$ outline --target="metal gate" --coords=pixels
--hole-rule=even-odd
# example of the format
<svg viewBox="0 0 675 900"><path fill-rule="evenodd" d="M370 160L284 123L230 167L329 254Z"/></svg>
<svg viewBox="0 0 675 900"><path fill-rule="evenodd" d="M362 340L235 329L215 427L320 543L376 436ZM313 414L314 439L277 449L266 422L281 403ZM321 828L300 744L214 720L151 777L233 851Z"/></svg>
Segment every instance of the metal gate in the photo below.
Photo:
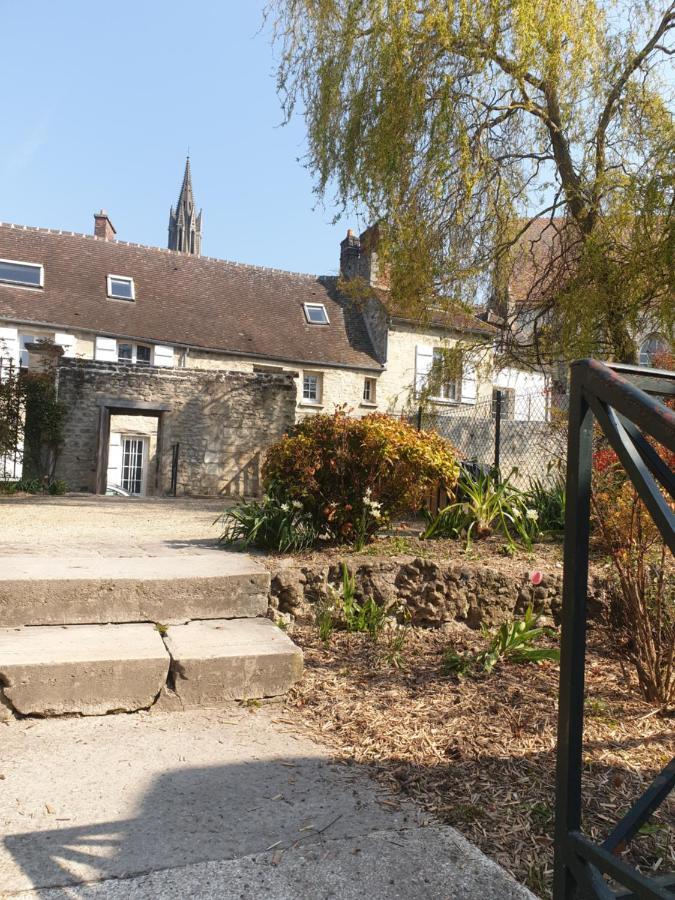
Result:
<svg viewBox="0 0 675 900"><path fill-rule="evenodd" d="M675 553L675 518L667 498L675 499L675 475L647 438L651 438L671 452L675 452L675 412L654 397L675 398L675 373L620 365L609 366L593 360L584 360L571 364L562 630L557 765L554 900L617 900L671 900L675 895L675 873L649 878L616 855L630 841L675 786L675 757L618 823L600 846L592 841L581 831L582 765L587 584L588 576L593 430L596 421L628 475L671 553Z"/></svg>

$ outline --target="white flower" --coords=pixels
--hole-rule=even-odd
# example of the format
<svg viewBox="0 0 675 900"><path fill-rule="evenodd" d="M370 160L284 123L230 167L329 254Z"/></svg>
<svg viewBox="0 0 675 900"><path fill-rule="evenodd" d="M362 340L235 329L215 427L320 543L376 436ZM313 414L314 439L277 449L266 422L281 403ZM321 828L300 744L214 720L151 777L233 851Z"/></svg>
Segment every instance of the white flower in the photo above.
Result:
<svg viewBox="0 0 675 900"><path fill-rule="evenodd" d="M364 502L367 503L370 501L370 496L371 498L372 491L370 487L368 487L365 492L364 497Z"/></svg>
<svg viewBox="0 0 675 900"><path fill-rule="evenodd" d="M526 513L526 517L528 520L537 521L538 519L538 512L534 509L527 509Z"/></svg>
<svg viewBox="0 0 675 900"><path fill-rule="evenodd" d="M292 505L294 509L301 510L303 507L303 503L297 500L292 500Z"/></svg>
<svg viewBox="0 0 675 900"><path fill-rule="evenodd" d="M290 509L290 507L288 503L282 503L280 507L281 510L285 512L288 512Z"/></svg>
<svg viewBox="0 0 675 900"><path fill-rule="evenodd" d="M319 540L324 541L330 540L331 535L327 532L320 534L318 538Z"/></svg>

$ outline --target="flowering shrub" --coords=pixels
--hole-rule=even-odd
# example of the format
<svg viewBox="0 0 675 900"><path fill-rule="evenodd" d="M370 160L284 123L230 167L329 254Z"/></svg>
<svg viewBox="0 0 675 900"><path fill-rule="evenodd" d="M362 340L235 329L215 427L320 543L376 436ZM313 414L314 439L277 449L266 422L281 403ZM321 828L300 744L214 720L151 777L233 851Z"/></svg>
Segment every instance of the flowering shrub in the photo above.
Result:
<svg viewBox="0 0 675 900"><path fill-rule="evenodd" d="M430 488L440 482L450 493L454 489L458 472L455 449L435 433L418 431L403 421L378 413L359 418L350 418L343 409L334 413L309 417L269 449L263 470L265 485L291 501L299 502L312 519L321 539L355 543L361 547L397 513L420 507Z"/></svg>
<svg viewBox="0 0 675 900"><path fill-rule="evenodd" d="M227 546L238 543L246 547L253 547L281 552L296 551L306 549L315 543L317 535L310 516L303 512L300 501L285 501L277 496L265 495L261 501L245 502L225 511L219 520L224 526L219 541Z"/></svg>
<svg viewBox="0 0 675 900"><path fill-rule="evenodd" d="M469 546L474 539L485 538L496 532L502 533L511 548L519 541L529 549L540 533L538 510L528 505L527 495L511 484L509 478L500 481L490 474L474 475L465 470L459 478L457 493L458 499L444 508L435 516L428 516L428 523L422 537L426 539L437 538L464 538Z"/></svg>

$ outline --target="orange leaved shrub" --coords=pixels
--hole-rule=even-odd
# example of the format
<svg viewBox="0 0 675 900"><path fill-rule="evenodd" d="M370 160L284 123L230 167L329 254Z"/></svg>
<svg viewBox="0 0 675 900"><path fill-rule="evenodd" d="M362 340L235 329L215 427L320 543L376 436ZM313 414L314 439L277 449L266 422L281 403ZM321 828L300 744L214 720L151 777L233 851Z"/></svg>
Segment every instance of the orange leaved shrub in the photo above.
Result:
<svg viewBox="0 0 675 900"><path fill-rule="evenodd" d="M377 413L354 419L340 408L333 414L315 415L298 424L293 431L269 448L262 472L267 492L288 500L300 501L304 510L310 512L322 538L343 542L363 543L394 515L412 509L419 509L431 487L440 482L451 493L458 476L457 452L449 443L434 433L419 431L400 419Z"/></svg>

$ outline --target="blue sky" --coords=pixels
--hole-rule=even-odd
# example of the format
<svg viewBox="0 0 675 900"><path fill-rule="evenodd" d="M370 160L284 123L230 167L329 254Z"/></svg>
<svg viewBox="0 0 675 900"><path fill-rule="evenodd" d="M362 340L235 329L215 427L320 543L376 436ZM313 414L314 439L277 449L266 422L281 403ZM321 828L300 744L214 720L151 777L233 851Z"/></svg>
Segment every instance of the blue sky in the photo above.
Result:
<svg viewBox="0 0 675 900"><path fill-rule="evenodd" d="M0 149L0 221L92 232L94 210L107 208L120 239L166 247L169 206L176 201L189 144L196 201L204 208L204 255L300 271L333 274L337 268L340 242L350 221L332 225L333 210L317 208L310 177L297 160L304 152L304 127L300 117L284 128L274 82L275 64L268 33L260 33L263 3L256 0L98 0L0 0L4 91Z"/></svg>

